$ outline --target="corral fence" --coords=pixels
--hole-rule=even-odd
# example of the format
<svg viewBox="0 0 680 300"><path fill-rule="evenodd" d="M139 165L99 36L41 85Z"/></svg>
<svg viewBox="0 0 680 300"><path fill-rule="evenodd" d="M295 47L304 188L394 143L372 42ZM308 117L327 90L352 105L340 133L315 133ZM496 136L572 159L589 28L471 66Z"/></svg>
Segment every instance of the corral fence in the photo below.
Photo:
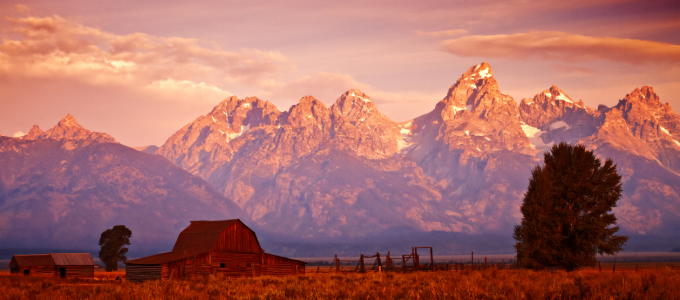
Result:
<svg viewBox="0 0 680 300"><path fill-rule="evenodd" d="M434 260L432 247L412 247L412 253L394 256L388 251L386 255L377 252L371 255L360 254L359 258L355 260L340 259L337 254L328 265L315 267L309 266L307 273L329 273L333 272L340 273L355 272L359 273L378 272L401 272L403 273L421 271L452 271L475 270L484 270L488 268L505 269L517 269L516 263L511 261L507 262L488 262L485 256L484 262L474 263L474 254L471 252L471 260L466 262L462 262L453 261L436 263ZM421 254L417 253L421 249ZM424 254L422 250L426 250Z"/></svg>

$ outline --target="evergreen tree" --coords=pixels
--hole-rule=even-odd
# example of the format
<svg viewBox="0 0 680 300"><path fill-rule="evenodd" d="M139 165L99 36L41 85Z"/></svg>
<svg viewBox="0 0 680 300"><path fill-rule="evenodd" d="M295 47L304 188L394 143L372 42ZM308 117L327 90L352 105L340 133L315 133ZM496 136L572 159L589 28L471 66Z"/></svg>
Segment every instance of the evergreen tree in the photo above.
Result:
<svg viewBox="0 0 680 300"><path fill-rule="evenodd" d="M128 248L124 247L126 245L130 245L129 239L132 233L125 225L115 225L112 229L108 229L102 233L99 242L101 248L99 254L100 260L105 264L105 268L108 272L117 270L118 263L119 261L126 262L128 258L124 255L128 252Z"/></svg>
<svg viewBox="0 0 680 300"><path fill-rule="evenodd" d="M614 234L620 229L615 224L617 219L611 211L621 195L621 177L611 159L607 159L604 164L582 145L573 146L566 143L560 143L544 154L544 166L538 165L533 171L521 208L523 217L520 225L516 225L513 236L517 242L515 246L520 264L524 267L539 269L547 267L563 268L570 271L582 266L596 266L596 254L613 254L620 251L629 237Z"/></svg>

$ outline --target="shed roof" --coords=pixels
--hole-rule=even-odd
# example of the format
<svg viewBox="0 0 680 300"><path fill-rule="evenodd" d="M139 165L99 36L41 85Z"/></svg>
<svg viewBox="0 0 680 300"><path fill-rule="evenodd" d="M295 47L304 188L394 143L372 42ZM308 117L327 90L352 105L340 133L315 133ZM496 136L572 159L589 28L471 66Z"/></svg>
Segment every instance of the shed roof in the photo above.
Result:
<svg viewBox="0 0 680 300"><path fill-rule="evenodd" d="M86 265L95 265L94 261L89 253L53 253L49 254L29 255L14 255L13 259L18 265L23 267L34 266L63 266Z"/></svg>
<svg viewBox="0 0 680 300"><path fill-rule="evenodd" d="M162 264L174 261L180 260L185 257L186 257L184 253L176 252L165 252L167 253L162 253L133 260L127 261L126 264L139 265L149 265Z"/></svg>
<svg viewBox="0 0 680 300"><path fill-rule="evenodd" d="M68 266L73 266L80 265L84 266L89 265L95 265L94 261L89 253L50 253L54 261L55 265Z"/></svg>
<svg viewBox="0 0 680 300"><path fill-rule="evenodd" d="M49 254L41 254L37 255L14 255L12 259L20 266L24 267L33 266L51 266L55 265L52 256Z"/></svg>
<svg viewBox="0 0 680 300"><path fill-rule="evenodd" d="M233 220L211 221L191 221L190 225L180 233L172 251L173 252L178 252L192 254L206 253L213 250L222 232L233 225L237 222L241 222L246 228L250 229L238 219L231 219Z"/></svg>

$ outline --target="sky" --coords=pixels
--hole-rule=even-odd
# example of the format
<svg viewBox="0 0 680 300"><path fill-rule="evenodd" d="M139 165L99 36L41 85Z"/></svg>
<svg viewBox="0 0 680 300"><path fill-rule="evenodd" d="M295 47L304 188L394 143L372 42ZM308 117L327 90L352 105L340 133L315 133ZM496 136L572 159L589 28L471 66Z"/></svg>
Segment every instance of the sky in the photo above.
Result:
<svg viewBox="0 0 680 300"><path fill-rule="evenodd" d="M482 62L489 62L501 91L513 97L517 103L556 85L574 100L582 99L587 106L614 105L637 87L652 86L663 102L669 102L676 112L680 106L680 1L581 0L567 1L399 1L243 1L132 1L128 0L22 1L1 1L0 7L0 135L20 136L36 124L45 131L70 112L84 128L112 135L118 142L130 146L162 145L173 133L210 110L228 96L257 97L271 102L284 112L306 95L312 95L330 107L343 92L357 87L371 97L382 114L400 123L431 111L466 69Z"/></svg>

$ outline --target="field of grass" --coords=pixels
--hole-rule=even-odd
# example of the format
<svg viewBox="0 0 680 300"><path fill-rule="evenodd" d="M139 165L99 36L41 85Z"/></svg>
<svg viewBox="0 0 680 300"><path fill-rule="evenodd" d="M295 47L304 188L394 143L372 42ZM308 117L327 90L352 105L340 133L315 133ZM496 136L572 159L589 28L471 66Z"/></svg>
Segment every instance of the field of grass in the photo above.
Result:
<svg viewBox="0 0 680 300"><path fill-rule="evenodd" d="M17 276L0 276L0 299L582 299L680 299L680 271L671 267L635 271L609 272L576 271L572 273L522 270L499 270L492 268L481 271L438 272L396 273L340 274L330 273L310 274L303 276L240 278L222 278L214 277L177 281L155 281L138 284L108 280L81 281Z"/></svg>

